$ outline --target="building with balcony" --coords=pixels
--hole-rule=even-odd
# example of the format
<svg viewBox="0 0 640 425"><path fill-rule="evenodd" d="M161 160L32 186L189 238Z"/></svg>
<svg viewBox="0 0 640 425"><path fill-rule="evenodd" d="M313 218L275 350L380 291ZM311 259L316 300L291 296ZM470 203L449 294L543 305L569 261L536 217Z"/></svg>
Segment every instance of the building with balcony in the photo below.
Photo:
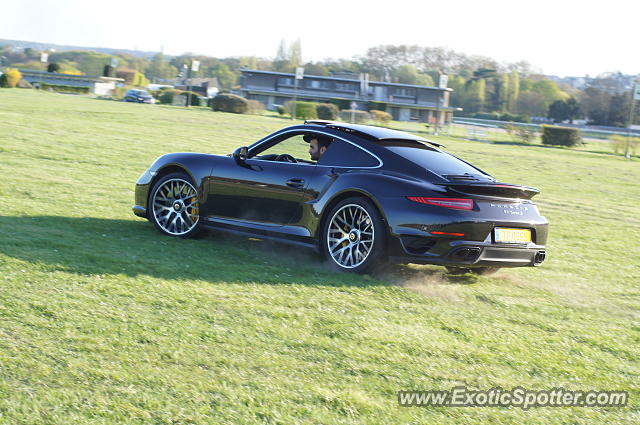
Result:
<svg viewBox="0 0 640 425"><path fill-rule="evenodd" d="M123 78L117 78L98 76L73 75L26 69L19 69L24 79L37 88L43 83L53 86L63 86L85 88L88 93L92 93L98 95L111 96L117 84L125 82Z"/></svg>
<svg viewBox="0 0 640 425"><path fill-rule="evenodd" d="M295 84L295 74L247 69L241 69L240 93L244 98L257 100L265 104L268 110L272 110L295 97L301 101L324 102L336 103L340 105L352 105L355 101L356 109L363 110L378 109L390 113L395 120L404 121L414 120L422 122L435 123L437 118L440 124L450 123L453 117L453 109L449 105L449 99L452 89L375 81L363 82L357 74L347 74L327 76L306 75Z"/></svg>

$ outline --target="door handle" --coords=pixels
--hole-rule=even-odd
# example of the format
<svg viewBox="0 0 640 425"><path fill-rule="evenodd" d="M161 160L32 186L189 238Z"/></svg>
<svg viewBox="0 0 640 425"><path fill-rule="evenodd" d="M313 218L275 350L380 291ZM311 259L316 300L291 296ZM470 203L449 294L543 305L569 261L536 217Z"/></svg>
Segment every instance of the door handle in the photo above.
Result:
<svg viewBox="0 0 640 425"><path fill-rule="evenodd" d="M305 182L303 179L296 178L292 178L292 179L287 180L286 185L290 187L296 188L300 188L304 186Z"/></svg>

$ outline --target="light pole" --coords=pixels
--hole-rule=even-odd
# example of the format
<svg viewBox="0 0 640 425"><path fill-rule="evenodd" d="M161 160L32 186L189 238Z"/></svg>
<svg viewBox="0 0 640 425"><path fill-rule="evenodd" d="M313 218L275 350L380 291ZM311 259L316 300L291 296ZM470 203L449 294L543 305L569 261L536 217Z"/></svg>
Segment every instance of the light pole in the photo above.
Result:
<svg viewBox="0 0 640 425"><path fill-rule="evenodd" d="M42 71L40 75L40 80L39 89L42 90L43 80L44 73L46 72L46 64L48 61L48 54L46 51L42 51L41 54L40 61L45 64L45 71Z"/></svg>
<svg viewBox="0 0 640 425"><path fill-rule="evenodd" d="M293 101L292 108L291 119L294 120L296 119L297 109L297 93L298 79L294 77L294 88Z"/></svg>
<svg viewBox="0 0 640 425"><path fill-rule="evenodd" d="M297 94L298 80L302 80L304 76L304 67L296 67L294 79L294 87L293 106L292 104L293 110L291 114L292 118L292 120L295 120L297 112Z"/></svg>
<svg viewBox="0 0 640 425"><path fill-rule="evenodd" d="M441 94L444 94L448 84L448 74L443 74L438 70L439 76L438 86L440 90L437 92L436 111L436 119L434 131L434 135L438 135L439 123L439 114L440 102Z"/></svg>
<svg viewBox="0 0 640 425"><path fill-rule="evenodd" d="M191 72L197 72L199 69L200 61L196 60L192 60L190 69L187 70L188 74L187 99L187 105L185 106L189 107L191 102L191 79L190 81Z"/></svg>

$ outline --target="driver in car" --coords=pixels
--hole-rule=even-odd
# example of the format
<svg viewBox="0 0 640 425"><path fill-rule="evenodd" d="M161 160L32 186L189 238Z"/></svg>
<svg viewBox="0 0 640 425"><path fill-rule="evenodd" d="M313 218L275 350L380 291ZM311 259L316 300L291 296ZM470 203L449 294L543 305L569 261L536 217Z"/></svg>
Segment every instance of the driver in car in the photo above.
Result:
<svg viewBox="0 0 640 425"><path fill-rule="evenodd" d="M303 141L310 143L309 152L312 161L318 161L323 154L324 154L333 140L329 137L310 133L303 136Z"/></svg>

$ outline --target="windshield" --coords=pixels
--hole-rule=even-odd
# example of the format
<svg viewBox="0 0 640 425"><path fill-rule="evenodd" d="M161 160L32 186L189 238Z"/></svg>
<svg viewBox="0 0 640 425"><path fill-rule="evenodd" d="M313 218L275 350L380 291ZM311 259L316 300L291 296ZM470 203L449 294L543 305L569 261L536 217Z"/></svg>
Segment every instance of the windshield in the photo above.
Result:
<svg viewBox="0 0 640 425"><path fill-rule="evenodd" d="M476 175L481 175L485 174L480 170L455 157L450 154L426 145L417 141L407 140L386 140L378 143L382 146L414 163L439 175L461 175L465 174Z"/></svg>

